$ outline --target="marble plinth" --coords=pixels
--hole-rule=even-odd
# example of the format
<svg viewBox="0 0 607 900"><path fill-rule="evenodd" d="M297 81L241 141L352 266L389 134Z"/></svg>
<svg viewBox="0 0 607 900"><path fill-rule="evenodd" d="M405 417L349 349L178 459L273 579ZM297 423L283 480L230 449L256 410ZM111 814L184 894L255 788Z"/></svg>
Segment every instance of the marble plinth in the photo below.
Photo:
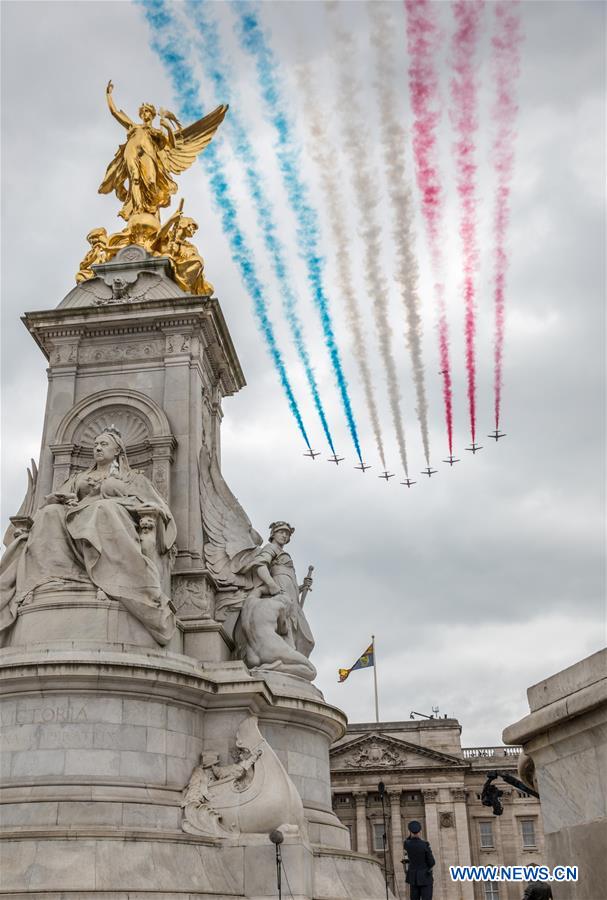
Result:
<svg viewBox="0 0 607 900"><path fill-rule="evenodd" d="M329 775L329 745L344 729L344 715L324 702L318 689L297 679L273 674L251 675L241 661L202 663L170 650L81 641L57 643L45 650L10 647L0 652L2 746L2 872L0 896L38 897L103 898L141 897L186 898L267 898L276 896L273 848L266 834L249 833L217 838L183 832L181 797L203 750L215 752L227 764L239 725L247 716L256 715L263 735L284 766L303 801L307 833L285 836L283 855L293 895L301 900L371 900L386 895L377 860L349 851L349 835L332 811Z"/></svg>
<svg viewBox="0 0 607 900"><path fill-rule="evenodd" d="M607 651L603 650L529 688L528 695L530 714L503 731L504 743L520 744L534 763L544 823L546 861L549 866L570 865L579 867L578 883L552 884L555 900L596 900L605 895L607 880L607 778Z"/></svg>

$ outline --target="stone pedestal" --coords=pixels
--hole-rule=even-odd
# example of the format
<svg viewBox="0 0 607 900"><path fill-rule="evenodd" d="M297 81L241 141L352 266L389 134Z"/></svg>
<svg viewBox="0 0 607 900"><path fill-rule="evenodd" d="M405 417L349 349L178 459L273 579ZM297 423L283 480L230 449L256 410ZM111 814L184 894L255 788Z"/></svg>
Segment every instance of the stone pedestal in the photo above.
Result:
<svg viewBox="0 0 607 900"><path fill-rule="evenodd" d="M241 662L202 663L169 651L83 643L67 643L44 652L12 647L1 653L2 696L0 703L3 751L2 832L3 842L0 894L55 899L70 891L70 898L124 898L129 891L140 897L200 898L275 897L274 849L265 833L243 833L217 838L183 832L182 795L203 750L216 752L223 763L229 763L237 728L247 716L256 715L262 733L282 763L304 804L305 833L285 836L282 856L294 896L322 900L383 897L383 882L377 861L350 851L348 833L331 810L328 752L331 741L344 730L344 715L324 703L319 692L309 685L277 683L252 676Z"/></svg>
<svg viewBox="0 0 607 900"><path fill-rule="evenodd" d="M595 900L604 895L607 882L607 782L605 774L607 769L607 651L603 650L529 688L528 695L530 714L503 731L504 743L522 744L524 752L532 759L535 769L544 825L546 863L552 867L559 865L579 867L578 883L552 884L555 900Z"/></svg>
<svg viewBox="0 0 607 900"><path fill-rule="evenodd" d="M95 277L75 287L55 310L27 313L23 320L49 361L49 387L39 467L32 466L26 500L12 521L14 544L25 555L36 543L36 514L47 496L80 472L87 490L69 492L75 505L92 503L110 476L93 465L93 443L100 433L119 435L129 465L119 491L97 498L128 510L128 539L156 570L146 583L148 611L157 605L178 623L169 644L161 648L143 622L129 612L121 585L129 581L108 525L72 540L65 516L56 515L63 554L72 554L71 569L55 574L44 552L36 579L19 591L19 568L4 613L0 659L0 712L2 759L0 897L84 900L203 900L264 900L276 896L275 856L268 832L284 826L284 877L295 900L378 900L386 895L378 861L350 849L349 833L332 811L328 747L345 733L345 719L308 680L274 670L251 670L235 658L234 628L239 606L220 622L216 598L235 589L209 564L209 524L222 528L226 508L253 530L220 472L221 401L244 385L243 375L217 300L184 294L173 281L169 262L135 246L122 249L111 262L95 267ZM115 566L117 600L100 589L84 559L84 543ZM154 502L141 504L123 485L150 482ZM201 490L201 458L213 461L213 480ZM161 528L173 516L177 540L164 543ZM284 666L279 656L269 666Z"/></svg>

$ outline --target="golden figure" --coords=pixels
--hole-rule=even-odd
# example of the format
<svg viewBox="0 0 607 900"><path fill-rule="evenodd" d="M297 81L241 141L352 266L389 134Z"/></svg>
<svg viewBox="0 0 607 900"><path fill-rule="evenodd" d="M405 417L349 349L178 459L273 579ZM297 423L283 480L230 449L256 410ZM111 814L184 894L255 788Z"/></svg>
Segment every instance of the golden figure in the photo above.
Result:
<svg viewBox="0 0 607 900"><path fill-rule="evenodd" d="M198 295L207 296L212 295L214 288L204 277L204 261L194 244L189 239L198 231L198 224L191 218L183 215L183 199L177 210L167 221L160 230L155 246L156 255L171 257L176 282L186 292Z"/></svg>
<svg viewBox="0 0 607 900"><path fill-rule="evenodd" d="M157 113L153 105L145 103L139 108L140 123L134 123L124 111L118 110L112 97L113 85L109 80L106 90L106 98L111 114L127 131L127 140L118 149L99 188L99 193L110 193L114 191L123 205L118 215L128 222L134 215L147 214L158 218L158 209L169 205L171 197L177 190L177 184L170 175L185 171L210 142L223 119L228 107L224 104L196 122L183 129L173 113L160 109L160 129L153 126Z"/></svg>
<svg viewBox="0 0 607 900"><path fill-rule="evenodd" d="M80 268L76 276L76 282L79 283L95 276L91 265L105 263L113 253L109 250L108 241L108 236L105 228L100 227L91 230L86 238L90 247L80 264Z"/></svg>

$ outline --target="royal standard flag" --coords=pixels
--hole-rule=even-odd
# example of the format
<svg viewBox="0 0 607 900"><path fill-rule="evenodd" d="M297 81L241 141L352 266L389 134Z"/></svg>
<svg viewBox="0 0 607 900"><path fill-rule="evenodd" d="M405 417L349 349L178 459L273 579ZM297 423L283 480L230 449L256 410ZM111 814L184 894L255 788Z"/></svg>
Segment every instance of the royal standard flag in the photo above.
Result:
<svg viewBox="0 0 607 900"><path fill-rule="evenodd" d="M338 669L339 679L339 683L344 682L348 677L351 672L356 670L374 666L374 645L373 641L364 652L350 668L342 668Z"/></svg>

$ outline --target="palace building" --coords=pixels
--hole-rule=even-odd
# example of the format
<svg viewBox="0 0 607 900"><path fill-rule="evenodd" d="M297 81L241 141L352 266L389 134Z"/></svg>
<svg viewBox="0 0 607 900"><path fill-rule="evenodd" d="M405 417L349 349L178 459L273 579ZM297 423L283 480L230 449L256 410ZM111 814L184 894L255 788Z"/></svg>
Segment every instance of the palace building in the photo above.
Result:
<svg viewBox="0 0 607 900"><path fill-rule="evenodd" d="M415 818L423 825L422 837L429 841L437 862L434 872L434 900L520 900L525 886L520 883L455 883L450 878L449 865L530 865L543 863L543 829L539 801L520 792L499 779L497 785L502 791L503 815L497 816L480 802L487 771L503 771L516 776L519 747L461 747L461 724L451 717L391 722L350 724L346 735L331 748L331 780L334 811L350 832L353 850L376 856L380 861L394 895L403 900L409 896L402 860L408 822ZM381 781L385 787L383 801L378 786ZM386 846L384 850L384 816L385 820Z"/></svg>

